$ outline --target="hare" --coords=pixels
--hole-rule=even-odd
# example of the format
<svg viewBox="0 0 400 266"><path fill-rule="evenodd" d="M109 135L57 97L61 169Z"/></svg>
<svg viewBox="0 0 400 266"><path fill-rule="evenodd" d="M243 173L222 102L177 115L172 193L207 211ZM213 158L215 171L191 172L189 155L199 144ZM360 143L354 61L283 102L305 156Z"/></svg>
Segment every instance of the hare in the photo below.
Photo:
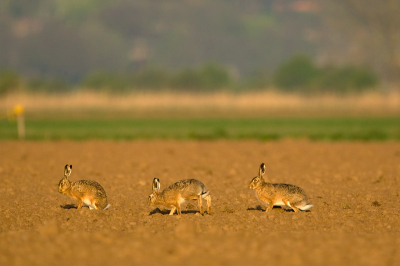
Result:
<svg viewBox="0 0 400 266"><path fill-rule="evenodd" d="M69 195L69 196L78 200L78 209L81 209L82 205L88 206L90 210L93 209L102 209L106 210L111 206L108 203L106 193L102 186L98 183L94 181L88 180L82 180L71 182L68 178L71 173L72 169L72 165L66 164L64 171L64 177L59 181L58 189L61 194Z"/></svg>
<svg viewBox="0 0 400 266"><path fill-rule="evenodd" d="M304 211L309 209L314 206L308 203L308 199L306 193L299 187L294 185L288 184L284 184L280 183L276 184L268 183L264 181L263 176L265 172L265 165L263 162L260 166L258 176L253 178L250 183L249 186L250 189L254 189L257 197L261 204L267 206L266 213L274 207L272 206L288 206L294 210L295 212L299 212L299 209Z"/></svg>
<svg viewBox="0 0 400 266"><path fill-rule="evenodd" d="M207 203L207 207L208 214L211 214L211 199L210 192L203 183L195 179L187 179L179 181L171 185L160 192L160 182L158 178L154 178L152 188L153 193L149 196L148 201L149 205L163 205L172 208L169 215L173 215L176 209L178 215L181 215L181 209L180 205L190 199L198 200L199 207L201 215L205 215L204 214L202 203L202 199L206 199Z"/></svg>

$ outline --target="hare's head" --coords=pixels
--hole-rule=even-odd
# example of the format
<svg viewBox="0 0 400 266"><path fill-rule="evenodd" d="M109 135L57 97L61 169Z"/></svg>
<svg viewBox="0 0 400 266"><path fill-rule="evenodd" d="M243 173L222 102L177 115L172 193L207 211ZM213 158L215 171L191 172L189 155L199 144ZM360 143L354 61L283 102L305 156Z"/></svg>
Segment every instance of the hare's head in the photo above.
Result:
<svg viewBox="0 0 400 266"><path fill-rule="evenodd" d="M155 205L156 200L159 193L160 187L160 182L158 178L154 178L153 180L152 187L152 193L149 197L148 200L148 204L151 205Z"/></svg>
<svg viewBox="0 0 400 266"><path fill-rule="evenodd" d="M71 173L72 167L72 165L66 165L64 171L64 176L60 181L58 187L59 192L63 194L65 194L68 189L70 188L71 184L71 183L68 178L68 177Z"/></svg>
<svg viewBox="0 0 400 266"><path fill-rule="evenodd" d="M249 185L250 190L251 189L255 189L261 185L264 182L263 177L263 176L265 172L265 165L263 162L260 166L258 176L254 177L251 181Z"/></svg>

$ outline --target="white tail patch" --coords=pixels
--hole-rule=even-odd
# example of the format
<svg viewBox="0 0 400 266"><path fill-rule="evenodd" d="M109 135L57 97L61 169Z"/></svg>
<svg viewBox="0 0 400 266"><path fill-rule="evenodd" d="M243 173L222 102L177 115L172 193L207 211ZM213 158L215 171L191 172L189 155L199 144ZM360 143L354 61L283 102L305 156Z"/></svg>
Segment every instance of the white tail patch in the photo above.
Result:
<svg viewBox="0 0 400 266"><path fill-rule="evenodd" d="M304 211L307 210L311 209L314 205L309 204L302 207L299 207L299 209Z"/></svg>
<svg viewBox="0 0 400 266"><path fill-rule="evenodd" d="M111 205L112 204L108 204L104 209L104 210L108 210L108 209Z"/></svg>

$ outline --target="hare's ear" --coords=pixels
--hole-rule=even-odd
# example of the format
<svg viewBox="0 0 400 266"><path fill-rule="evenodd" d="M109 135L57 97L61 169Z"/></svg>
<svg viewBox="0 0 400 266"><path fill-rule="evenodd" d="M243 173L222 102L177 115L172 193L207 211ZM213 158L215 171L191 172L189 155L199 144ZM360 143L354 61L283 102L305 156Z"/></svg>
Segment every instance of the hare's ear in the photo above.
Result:
<svg viewBox="0 0 400 266"><path fill-rule="evenodd" d="M259 177L262 177L265 173L265 165L263 162L260 166L259 171Z"/></svg>
<svg viewBox="0 0 400 266"><path fill-rule="evenodd" d="M65 167L64 172L64 174L67 178L71 173L72 165L70 166L67 164Z"/></svg>
<svg viewBox="0 0 400 266"><path fill-rule="evenodd" d="M153 192L158 192L156 191L160 190L160 182L158 178L154 178L153 181L152 188Z"/></svg>

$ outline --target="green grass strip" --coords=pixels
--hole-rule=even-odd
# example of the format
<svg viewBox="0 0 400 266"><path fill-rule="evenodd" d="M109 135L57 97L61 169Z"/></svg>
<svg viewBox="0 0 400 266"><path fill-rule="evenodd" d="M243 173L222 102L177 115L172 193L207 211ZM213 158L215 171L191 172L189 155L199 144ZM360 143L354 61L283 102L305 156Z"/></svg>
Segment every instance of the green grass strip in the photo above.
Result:
<svg viewBox="0 0 400 266"><path fill-rule="evenodd" d="M248 139L271 140L283 138L307 138L313 140L400 140L400 118L361 118L240 118L236 119L228 118L180 119L92 119L58 120L26 120L26 140L57 140L66 139L77 140L96 139L119 140L144 139ZM0 120L0 139L4 140L17 139L17 126L15 121Z"/></svg>

